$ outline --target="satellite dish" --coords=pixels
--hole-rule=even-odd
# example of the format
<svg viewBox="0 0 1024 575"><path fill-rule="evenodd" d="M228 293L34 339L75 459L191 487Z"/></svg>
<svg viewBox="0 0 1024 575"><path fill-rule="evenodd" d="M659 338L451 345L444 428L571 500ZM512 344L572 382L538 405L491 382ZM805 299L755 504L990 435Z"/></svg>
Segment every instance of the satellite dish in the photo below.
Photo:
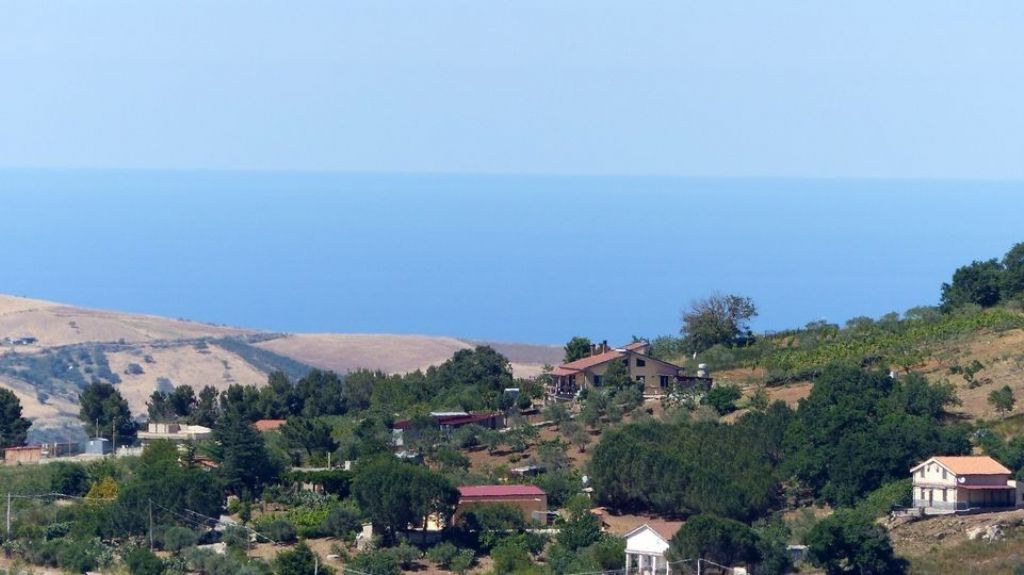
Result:
<svg viewBox="0 0 1024 575"><path fill-rule="evenodd" d="M959 477L957 477L957 482L960 483L965 483L965 477L961 476Z"/></svg>

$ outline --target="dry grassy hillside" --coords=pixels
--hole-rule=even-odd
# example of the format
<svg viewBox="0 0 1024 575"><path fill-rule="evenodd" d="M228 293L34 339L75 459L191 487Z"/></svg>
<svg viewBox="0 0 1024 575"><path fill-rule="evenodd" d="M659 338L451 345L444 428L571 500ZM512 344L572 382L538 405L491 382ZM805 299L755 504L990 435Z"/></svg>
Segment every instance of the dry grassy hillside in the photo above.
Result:
<svg viewBox="0 0 1024 575"><path fill-rule="evenodd" d="M253 331L225 327L184 320L176 320L152 316L86 309L61 305L49 302L0 295L0 338L30 336L38 339L37 343L25 348L30 349L93 342L118 342L133 343L160 340L174 340L249 334Z"/></svg>
<svg viewBox="0 0 1024 575"><path fill-rule="evenodd" d="M968 420L994 420L1024 414L1024 329L1014 329L998 332L987 330L966 334L956 340L931 348L921 364L913 369L935 382L947 381L953 385L962 405L950 408ZM764 370L737 368L714 373L717 382L735 384L741 387L747 397L753 394L764 378ZM776 387L767 387L766 391L772 400L782 400L794 407L800 399L807 396L813 387L813 382L799 381ZM1018 402L1010 413L1000 414L988 403L988 396L993 390L1008 385L1013 391ZM976 361L982 366L972 377L973 383L955 368L969 366Z"/></svg>
<svg viewBox="0 0 1024 575"><path fill-rule="evenodd" d="M260 347L314 366L342 373L361 368L378 369L391 373L404 373L439 364L451 357L457 350L470 348L476 345L490 345L510 359L516 377L532 377L539 374L544 364L556 364L562 359L563 351L560 347L539 345L471 342L453 338L410 335L360 334L294 334L256 344Z"/></svg>
<svg viewBox="0 0 1024 575"><path fill-rule="evenodd" d="M0 386L12 389L21 401L25 415L33 420L32 437L36 440L66 437L69 428L77 427L77 392L99 370L108 370L107 376L121 379L117 385L136 415L144 414L146 400L154 390L184 383L198 389L209 384L221 390L232 384L263 384L269 371L282 368L296 377L311 366L344 373L357 368L377 369L392 373L406 372L442 363L458 350L473 347L478 343L447 337L356 334L308 334L278 335L249 330L145 315L79 308L46 301L0 295L0 366ZM562 354L561 347L522 344L488 343L511 359L516 377L528 377L538 374L545 363L558 363ZM29 337L37 340L27 345L15 345L11 340Z"/></svg>

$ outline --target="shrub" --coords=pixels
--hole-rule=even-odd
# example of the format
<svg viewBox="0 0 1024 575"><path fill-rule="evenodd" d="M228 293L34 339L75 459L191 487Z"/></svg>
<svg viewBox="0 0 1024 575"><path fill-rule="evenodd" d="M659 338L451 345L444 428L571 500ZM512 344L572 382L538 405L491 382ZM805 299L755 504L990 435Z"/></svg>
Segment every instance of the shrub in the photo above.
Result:
<svg viewBox="0 0 1024 575"><path fill-rule="evenodd" d="M360 553L353 558L349 565L353 569L376 575L401 575L401 569L398 560L393 553L387 550L374 550Z"/></svg>
<svg viewBox="0 0 1024 575"><path fill-rule="evenodd" d="M291 543L297 541L297 533L293 524L285 519L275 519L262 526L262 534L279 543Z"/></svg>
<svg viewBox="0 0 1024 575"><path fill-rule="evenodd" d="M165 550L173 552L177 552L184 548L196 545L199 536L192 530L185 527L173 526L166 529L160 538L161 547Z"/></svg>
<svg viewBox="0 0 1024 575"><path fill-rule="evenodd" d="M140 375L144 373L142 366L136 363L129 363L125 369L125 373L129 375Z"/></svg>
<svg viewBox="0 0 1024 575"><path fill-rule="evenodd" d="M427 558L441 568L449 569L453 560L455 559L459 552L459 548L449 542L444 542L430 548L426 554Z"/></svg>
<svg viewBox="0 0 1024 575"><path fill-rule="evenodd" d="M63 462L56 462L49 467L53 470L50 486L52 491L68 495L77 496L81 496L89 491L89 479L84 467L78 464Z"/></svg>
<svg viewBox="0 0 1024 575"><path fill-rule="evenodd" d="M361 528L361 523L359 511L349 504L343 504L332 508L324 521L322 528L325 532L335 537L342 538L348 538L353 532L357 532Z"/></svg>
<svg viewBox="0 0 1024 575"><path fill-rule="evenodd" d="M147 549L143 548L137 548L128 552L124 557L125 563L131 575L162 575L165 570L165 566L161 559Z"/></svg>

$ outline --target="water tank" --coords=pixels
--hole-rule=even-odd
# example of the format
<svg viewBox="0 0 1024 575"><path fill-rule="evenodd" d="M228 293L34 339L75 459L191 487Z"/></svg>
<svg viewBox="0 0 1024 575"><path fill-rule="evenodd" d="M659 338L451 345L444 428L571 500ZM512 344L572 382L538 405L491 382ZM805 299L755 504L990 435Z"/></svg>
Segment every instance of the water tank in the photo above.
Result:
<svg viewBox="0 0 1024 575"><path fill-rule="evenodd" d="M709 373L708 367L706 363L700 363L697 367L697 377L705 378L710 376Z"/></svg>

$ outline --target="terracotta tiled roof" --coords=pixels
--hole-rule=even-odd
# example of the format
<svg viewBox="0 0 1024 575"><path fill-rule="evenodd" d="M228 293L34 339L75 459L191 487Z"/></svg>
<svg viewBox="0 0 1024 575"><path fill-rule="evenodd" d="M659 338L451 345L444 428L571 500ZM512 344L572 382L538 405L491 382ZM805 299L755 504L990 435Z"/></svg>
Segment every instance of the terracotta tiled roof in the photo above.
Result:
<svg viewBox="0 0 1024 575"><path fill-rule="evenodd" d="M1011 474L1010 470L991 457L985 456L940 456L933 458L939 463L955 474L960 475L990 475Z"/></svg>
<svg viewBox="0 0 1024 575"><path fill-rule="evenodd" d="M1008 475L1012 472L993 458L986 456L935 456L911 468L912 473L933 460L956 475Z"/></svg>
<svg viewBox="0 0 1024 575"><path fill-rule="evenodd" d="M645 348L645 347L649 347L649 343L645 341L638 341L629 344L625 346L625 350L634 351Z"/></svg>
<svg viewBox="0 0 1024 575"><path fill-rule="evenodd" d="M545 496L546 492L534 485L483 485L479 486L459 486L460 497L467 498L490 497L531 496Z"/></svg>
<svg viewBox="0 0 1024 575"><path fill-rule="evenodd" d="M260 432L265 432L275 430L286 424L286 420L282 419L262 419L253 423L253 427Z"/></svg>
<svg viewBox="0 0 1024 575"><path fill-rule="evenodd" d="M578 371L602 364L615 359L621 359L626 353L615 350L609 350L609 351L584 358L559 366L559 369L568 369Z"/></svg>

